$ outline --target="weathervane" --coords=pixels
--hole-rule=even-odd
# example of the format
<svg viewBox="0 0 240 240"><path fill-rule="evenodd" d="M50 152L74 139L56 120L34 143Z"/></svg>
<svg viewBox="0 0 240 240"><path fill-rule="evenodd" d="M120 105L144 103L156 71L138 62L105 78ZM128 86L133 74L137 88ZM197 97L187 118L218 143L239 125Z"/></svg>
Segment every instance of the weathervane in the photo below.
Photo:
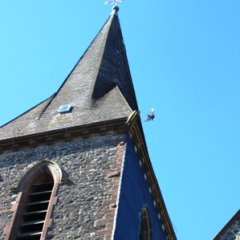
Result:
<svg viewBox="0 0 240 240"><path fill-rule="evenodd" d="M119 5L119 3L123 2L125 0L108 0L104 2L106 3L104 4L109 5L113 5L113 7L115 7Z"/></svg>

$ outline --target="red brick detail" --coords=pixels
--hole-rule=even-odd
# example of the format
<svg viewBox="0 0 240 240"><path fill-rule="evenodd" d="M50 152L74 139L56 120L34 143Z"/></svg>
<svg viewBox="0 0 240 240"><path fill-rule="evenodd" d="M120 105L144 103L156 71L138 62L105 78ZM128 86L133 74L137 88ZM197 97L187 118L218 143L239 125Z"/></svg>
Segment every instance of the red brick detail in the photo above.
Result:
<svg viewBox="0 0 240 240"><path fill-rule="evenodd" d="M111 183L112 185L111 190L109 193L110 199L104 201L104 205L106 208L105 214L103 219L99 219L95 221L94 225L95 227L100 226L104 226L104 228L95 232L95 236L98 237L103 237L104 240L111 240L112 234L113 233L114 221L115 215L117 214L118 198L118 192L119 188L121 171L123 159L125 151L125 145L122 143L120 143L117 148L117 150L115 158L115 169L111 172L110 172L106 175L111 179Z"/></svg>

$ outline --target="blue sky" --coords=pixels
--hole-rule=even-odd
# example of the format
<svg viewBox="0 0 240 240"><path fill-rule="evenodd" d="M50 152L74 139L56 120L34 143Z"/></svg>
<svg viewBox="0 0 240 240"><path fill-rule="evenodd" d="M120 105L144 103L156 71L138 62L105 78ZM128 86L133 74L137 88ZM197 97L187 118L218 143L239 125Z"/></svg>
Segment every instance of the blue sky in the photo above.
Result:
<svg viewBox="0 0 240 240"><path fill-rule="evenodd" d="M154 107L156 111L156 119L150 123L142 122L150 156L157 177L174 227L179 240L205 240L212 239L239 208L240 192L238 188L240 181L239 175L240 163L240 35L240 2L236 0L201 0L164 1L160 0L140 1L126 0L120 7L119 15L133 79L142 119L150 108ZM0 126L46 98L55 92L106 20L110 12L110 7L104 5L102 0L83 1L75 0L66 1L60 0L43 1L27 0L0 0L0 27L1 31L0 48L0 97L1 103Z"/></svg>

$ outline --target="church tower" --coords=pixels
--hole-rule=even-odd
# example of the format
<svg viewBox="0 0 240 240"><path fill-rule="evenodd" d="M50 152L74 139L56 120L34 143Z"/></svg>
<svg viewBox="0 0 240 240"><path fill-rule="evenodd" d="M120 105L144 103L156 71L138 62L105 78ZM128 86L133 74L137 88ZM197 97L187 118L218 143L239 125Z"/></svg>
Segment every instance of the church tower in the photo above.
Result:
<svg viewBox="0 0 240 240"><path fill-rule="evenodd" d="M139 111L134 91L118 16L118 7L115 6L112 13L80 59L56 93L26 112L1 127L0 132L0 231L1 240L43 240L47 239L64 240L72 239L117 240L175 240L176 238L167 210L150 161L139 116Z"/></svg>

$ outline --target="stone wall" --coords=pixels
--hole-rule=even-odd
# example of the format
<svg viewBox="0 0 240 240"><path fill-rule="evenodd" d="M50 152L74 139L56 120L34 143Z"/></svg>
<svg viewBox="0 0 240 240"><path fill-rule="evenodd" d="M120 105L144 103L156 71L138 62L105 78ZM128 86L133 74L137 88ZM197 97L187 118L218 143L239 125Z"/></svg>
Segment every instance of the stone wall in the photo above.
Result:
<svg viewBox="0 0 240 240"><path fill-rule="evenodd" d="M228 229L224 234L225 235L221 236L220 240L240 240L240 218L238 218Z"/></svg>
<svg viewBox="0 0 240 240"><path fill-rule="evenodd" d="M32 148L27 148L16 151L4 153L0 155L0 239L2 239L6 225L10 223L12 217L11 208L11 204L16 198L16 188L22 176L33 166L43 160L52 161L58 164L63 172L63 178L61 183L58 188L57 201L53 211L53 222L47 234L47 239L85 239L83 240L92 239L111 239L112 229L114 220L119 181L119 174L123 158L125 150L125 135L118 135L111 134L103 136L94 136L84 139L80 138L67 142L58 142L51 145L43 145Z"/></svg>

